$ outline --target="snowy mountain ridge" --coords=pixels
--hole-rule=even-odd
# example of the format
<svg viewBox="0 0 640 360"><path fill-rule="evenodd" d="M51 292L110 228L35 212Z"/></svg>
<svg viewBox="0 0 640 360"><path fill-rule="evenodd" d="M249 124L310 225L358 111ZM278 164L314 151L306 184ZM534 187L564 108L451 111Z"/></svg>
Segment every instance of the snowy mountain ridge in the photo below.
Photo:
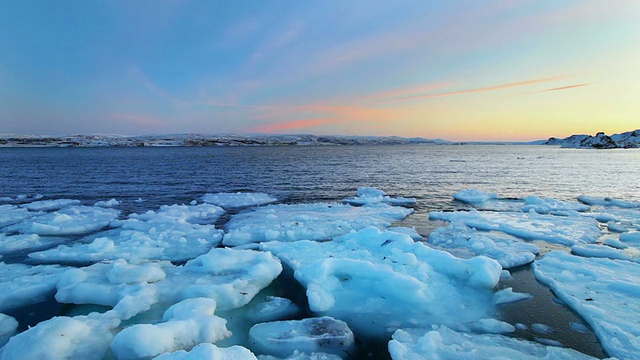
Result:
<svg viewBox="0 0 640 360"><path fill-rule="evenodd" d="M92 135L50 136L28 135L0 135L0 146L5 147L134 147L157 146L250 146L301 145L393 145L416 144L450 144L450 141L439 139L430 139L418 137L408 138L393 136L323 136L307 134L291 135L274 135L266 134L244 135L227 134L223 135L183 134L131 136L94 134Z"/></svg>
<svg viewBox="0 0 640 360"><path fill-rule="evenodd" d="M543 145L559 145L563 148L595 148L602 149L625 148L640 148L640 129L609 136L603 132L599 132L594 136L583 134L574 135L561 139L553 137L549 138Z"/></svg>

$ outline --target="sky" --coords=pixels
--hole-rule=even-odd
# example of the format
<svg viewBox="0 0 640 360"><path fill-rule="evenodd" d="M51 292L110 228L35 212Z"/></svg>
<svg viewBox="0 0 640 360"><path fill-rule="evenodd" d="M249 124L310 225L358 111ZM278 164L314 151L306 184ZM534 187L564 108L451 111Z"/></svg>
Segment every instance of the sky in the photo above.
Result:
<svg viewBox="0 0 640 360"><path fill-rule="evenodd" d="M468 140L534 140L602 131L611 134L640 128L640 0L626 0L394 1L242 1L117 1L68 0L64 1L9 0L4 2L0 14L0 133L51 135L86 134L115 134L132 135L188 133L213 134L263 133L403 136Z"/></svg>

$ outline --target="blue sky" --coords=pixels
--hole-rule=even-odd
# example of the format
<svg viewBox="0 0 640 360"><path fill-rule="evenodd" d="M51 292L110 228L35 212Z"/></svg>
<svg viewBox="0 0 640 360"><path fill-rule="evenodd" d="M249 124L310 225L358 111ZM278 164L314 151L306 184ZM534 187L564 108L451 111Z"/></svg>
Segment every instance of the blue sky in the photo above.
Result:
<svg viewBox="0 0 640 360"><path fill-rule="evenodd" d="M636 1L511 1L329 1L315 2L281 1L262 2L250 1L8 1L0 14L0 133L43 134L99 133L138 134L165 133L240 133L253 132L419 136L466 140L523 140L600 131L612 133L640 128L640 2Z"/></svg>

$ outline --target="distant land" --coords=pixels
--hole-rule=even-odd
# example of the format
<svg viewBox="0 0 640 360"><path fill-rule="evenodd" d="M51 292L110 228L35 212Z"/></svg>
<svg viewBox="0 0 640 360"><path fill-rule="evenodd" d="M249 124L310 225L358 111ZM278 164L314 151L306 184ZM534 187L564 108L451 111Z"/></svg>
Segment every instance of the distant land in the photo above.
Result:
<svg viewBox="0 0 640 360"><path fill-rule="evenodd" d="M457 142L441 139L433 139L418 137L409 138L394 136L349 136L331 135L325 136L306 134L281 135L277 134L246 134L242 135L230 134L215 135L195 134L177 134L133 136L102 134L57 136L0 134L0 147L134 147L193 146L286 146L297 145L301 146L324 145L328 146L345 145L478 145L486 144L505 145L558 145L562 147L577 148L635 148L640 147L640 129L624 133L608 136L603 133L599 133L594 136L588 135L575 135L562 139L552 137L547 140L524 142L492 141L475 141Z"/></svg>
<svg viewBox="0 0 640 360"><path fill-rule="evenodd" d="M602 132L598 132L595 136L581 134L579 135L572 135L566 138L560 139L553 137L549 138L543 145L559 145L564 148L592 148L603 149L626 148L640 148L640 129L637 130L616 134L609 136Z"/></svg>

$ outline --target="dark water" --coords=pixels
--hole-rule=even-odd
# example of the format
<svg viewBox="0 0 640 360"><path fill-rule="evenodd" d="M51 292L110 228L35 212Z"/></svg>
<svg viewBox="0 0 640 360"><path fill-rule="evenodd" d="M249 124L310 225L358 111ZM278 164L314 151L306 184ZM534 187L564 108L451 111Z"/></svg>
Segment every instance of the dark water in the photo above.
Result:
<svg viewBox="0 0 640 360"><path fill-rule="evenodd" d="M153 210L164 204L187 203L207 193L234 191L254 191L270 193L285 203L337 201L353 195L359 186L375 186L394 196L414 197L418 199L415 213L400 224L414 227L425 237L435 227L443 224L428 221L428 211L461 209L467 206L452 201L451 194L465 188L475 188L485 191L496 192L505 197L546 196L563 200L574 199L581 194L611 197L640 202L640 150L580 150L535 146L353 146L349 147L254 147L180 148L0 148L0 197L33 196L41 193L45 199L65 198L78 199L89 205L97 201L115 198L123 203L118 207L125 213ZM603 353L593 333L578 333L567 327L571 321L581 322L580 318L565 307L553 302L553 296L547 288L537 283L528 266L514 272L513 279L502 282L500 286L534 294L534 300L528 300L503 307L503 319L512 323L547 323L559 331L548 337L589 354L602 357ZM535 335L528 331L517 331L516 336L530 339Z"/></svg>

